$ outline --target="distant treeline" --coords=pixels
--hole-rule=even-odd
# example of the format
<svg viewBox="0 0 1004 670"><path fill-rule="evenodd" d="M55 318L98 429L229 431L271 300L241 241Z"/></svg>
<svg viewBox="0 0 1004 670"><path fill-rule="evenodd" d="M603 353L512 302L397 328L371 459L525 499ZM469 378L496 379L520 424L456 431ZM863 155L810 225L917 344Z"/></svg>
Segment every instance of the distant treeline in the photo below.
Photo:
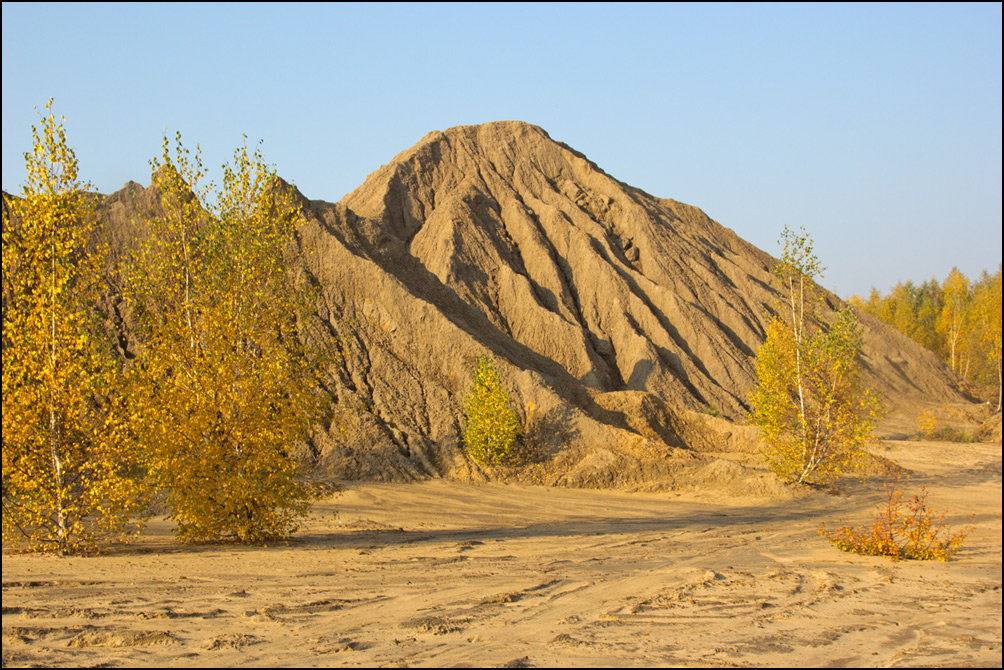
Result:
<svg viewBox="0 0 1004 670"><path fill-rule="evenodd" d="M873 287L867 299L854 295L849 299L852 304L866 310L934 352L967 382L971 392L995 403L998 412L1001 408L1002 275L1000 265L995 275L984 270L978 279L972 281L955 267L941 284L934 278L917 285L910 281L899 283L885 297Z"/></svg>

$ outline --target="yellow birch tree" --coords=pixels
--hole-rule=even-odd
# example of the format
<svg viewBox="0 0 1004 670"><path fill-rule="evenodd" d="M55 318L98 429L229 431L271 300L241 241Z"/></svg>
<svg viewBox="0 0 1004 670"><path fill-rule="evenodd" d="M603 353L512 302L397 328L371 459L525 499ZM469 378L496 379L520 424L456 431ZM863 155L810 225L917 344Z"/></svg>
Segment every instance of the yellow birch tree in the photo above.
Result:
<svg viewBox="0 0 1004 670"><path fill-rule="evenodd" d="M33 150L25 153L27 178L21 198L13 198L4 209L3 230L2 441L3 539L19 547L63 553L93 550L100 541L124 535L130 517L144 506L140 464L126 434L118 388L121 381L112 343L102 327L98 305L103 289L101 273L106 248L96 239L95 198L79 180L76 154L67 144L62 117L58 123L48 100L39 128L32 126Z"/></svg>
<svg viewBox="0 0 1004 670"><path fill-rule="evenodd" d="M975 287L973 301L973 314L980 347L989 377L996 377L997 396L995 412L1001 412L1002 406L1002 274L1000 269L992 276L984 270L984 275Z"/></svg>
<svg viewBox="0 0 1004 670"><path fill-rule="evenodd" d="M802 227L797 234L786 227L782 233L783 255L775 270L784 287L783 318L775 318L769 325L766 339L757 354L756 365L757 383L750 397L752 419L760 428L766 447L764 455L769 465L780 478L795 483L824 483L851 468L860 451L860 446L870 435L878 409L877 399L861 382L856 358L861 344L860 329L850 309L838 311L827 328L818 325L814 305L817 289L815 278L823 269L813 250L812 240Z"/></svg>
<svg viewBox="0 0 1004 670"><path fill-rule="evenodd" d="M290 270L295 249L294 226L301 213L257 149L249 154L246 143L235 152L233 165L225 165L221 190L202 185L205 174L198 151L193 157L182 145L179 133L173 160L165 137L161 160L152 161L153 182L162 194L163 216L149 222L150 236L141 246L128 280L127 298L135 313L141 343L133 376L134 424L141 441L150 447L154 476L165 491L182 540L209 541L232 538L242 542L264 542L294 532L308 505L308 491L299 478L292 447L306 438L323 405L317 383L325 358L307 332L315 296L303 277Z"/></svg>
<svg viewBox="0 0 1004 670"><path fill-rule="evenodd" d="M953 268L943 285L943 307L937 326L938 331L945 339L949 355L950 365L953 371L960 372L959 355L960 344L964 334L964 329L967 324L967 309L969 301L969 280L957 268Z"/></svg>
<svg viewBox="0 0 1004 670"><path fill-rule="evenodd" d="M465 413L462 436L468 452L477 462L485 464L503 464L512 457L514 445L519 434L518 416L510 406L509 397L502 385L500 376L493 360L488 355L480 355L477 360L471 386L463 401Z"/></svg>

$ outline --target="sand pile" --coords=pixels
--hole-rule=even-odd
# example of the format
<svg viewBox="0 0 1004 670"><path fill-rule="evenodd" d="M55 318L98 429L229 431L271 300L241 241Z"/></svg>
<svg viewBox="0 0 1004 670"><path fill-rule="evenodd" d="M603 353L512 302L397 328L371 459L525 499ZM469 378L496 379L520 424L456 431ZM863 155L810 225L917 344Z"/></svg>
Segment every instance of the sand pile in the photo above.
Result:
<svg viewBox="0 0 1004 670"><path fill-rule="evenodd" d="M541 128L518 122L499 122L434 132L369 176L363 185L335 204L303 200L311 223L303 232L314 272L326 290L326 317L348 353L336 389L341 409L326 439L317 441L321 467L338 476L385 479L436 474L476 479L486 475L465 458L458 443L460 404L478 353L487 352L495 357L538 444L529 445L556 467L534 476L546 482L601 487L663 481L672 486L705 470L709 459L694 453L729 450L748 440L729 439L735 430L707 430L699 414L714 413L735 421L746 413L745 397L754 383L753 362L779 289L770 271L774 260L692 206L652 196L613 179L579 153L551 139ZM934 355L865 314L864 362L870 383L885 395L959 401L953 378ZM841 305L836 295L825 296L828 310ZM720 472L723 481L746 476Z"/></svg>
<svg viewBox="0 0 1004 670"><path fill-rule="evenodd" d="M433 132L368 177L364 184L335 204L300 197L308 222L300 231L304 258L324 292L318 313L344 355L330 376L331 412L327 426L308 447L316 472L324 477L394 481L440 476L476 481L514 477L533 482L574 486L686 487L688 483L761 491L776 485L735 463L717 463L711 453L750 448L751 428L726 421L742 419L754 379L753 362L778 292L770 257L690 205L651 196L612 178L578 152L551 139L541 128L519 122L497 122ZM519 471L485 470L468 459L460 443L461 401L480 353L493 355L525 424L530 466ZM869 382L885 396L936 402L963 402L950 372L928 351L864 313L865 340L863 358ZM137 234L132 219L159 206L155 191L131 183L105 200L110 233L121 247ZM841 306L839 298L827 294L827 311Z"/></svg>

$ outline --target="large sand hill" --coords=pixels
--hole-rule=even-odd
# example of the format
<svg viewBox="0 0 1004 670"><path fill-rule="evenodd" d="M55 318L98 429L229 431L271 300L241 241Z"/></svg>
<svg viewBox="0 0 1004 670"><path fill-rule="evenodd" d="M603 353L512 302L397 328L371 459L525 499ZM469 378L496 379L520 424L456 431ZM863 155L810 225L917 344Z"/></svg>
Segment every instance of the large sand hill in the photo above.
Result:
<svg viewBox="0 0 1004 670"><path fill-rule="evenodd" d="M819 523L865 522L882 494L882 479L844 482L840 495L817 492L783 500L588 490L434 480L408 483L353 483L315 504L307 524L288 546L176 545L167 522L157 519L139 544L95 557L60 558L5 552L3 560L3 661L5 665L329 666L334 665L638 666L675 665L862 666L1001 665L1001 445L886 441L871 448L913 472L912 488L927 485L934 508L948 508L950 523L976 525L962 551L951 563L902 561L840 553L816 534Z"/></svg>

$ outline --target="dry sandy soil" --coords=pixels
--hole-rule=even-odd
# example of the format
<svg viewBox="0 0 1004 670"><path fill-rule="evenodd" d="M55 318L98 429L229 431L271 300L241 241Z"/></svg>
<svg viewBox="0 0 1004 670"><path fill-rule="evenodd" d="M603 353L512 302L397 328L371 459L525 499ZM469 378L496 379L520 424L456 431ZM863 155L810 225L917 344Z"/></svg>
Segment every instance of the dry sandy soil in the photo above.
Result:
<svg viewBox="0 0 1004 670"><path fill-rule="evenodd" d="M838 495L817 492L783 501L429 481L406 484L352 484L316 504L304 528L289 545L262 547L174 544L168 523L156 520L139 544L95 557L62 558L3 553L3 661L5 665L222 665L648 666L727 665L806 666L1001 666L1001 445L885 441L872 449L914 472L909 489L927 485L935 509L949 508L949 523L975 526L957 559L947 563L892 560L841 553L816 534L820 524L866 523L883 492L882 479L846 482Z"/></svg>

